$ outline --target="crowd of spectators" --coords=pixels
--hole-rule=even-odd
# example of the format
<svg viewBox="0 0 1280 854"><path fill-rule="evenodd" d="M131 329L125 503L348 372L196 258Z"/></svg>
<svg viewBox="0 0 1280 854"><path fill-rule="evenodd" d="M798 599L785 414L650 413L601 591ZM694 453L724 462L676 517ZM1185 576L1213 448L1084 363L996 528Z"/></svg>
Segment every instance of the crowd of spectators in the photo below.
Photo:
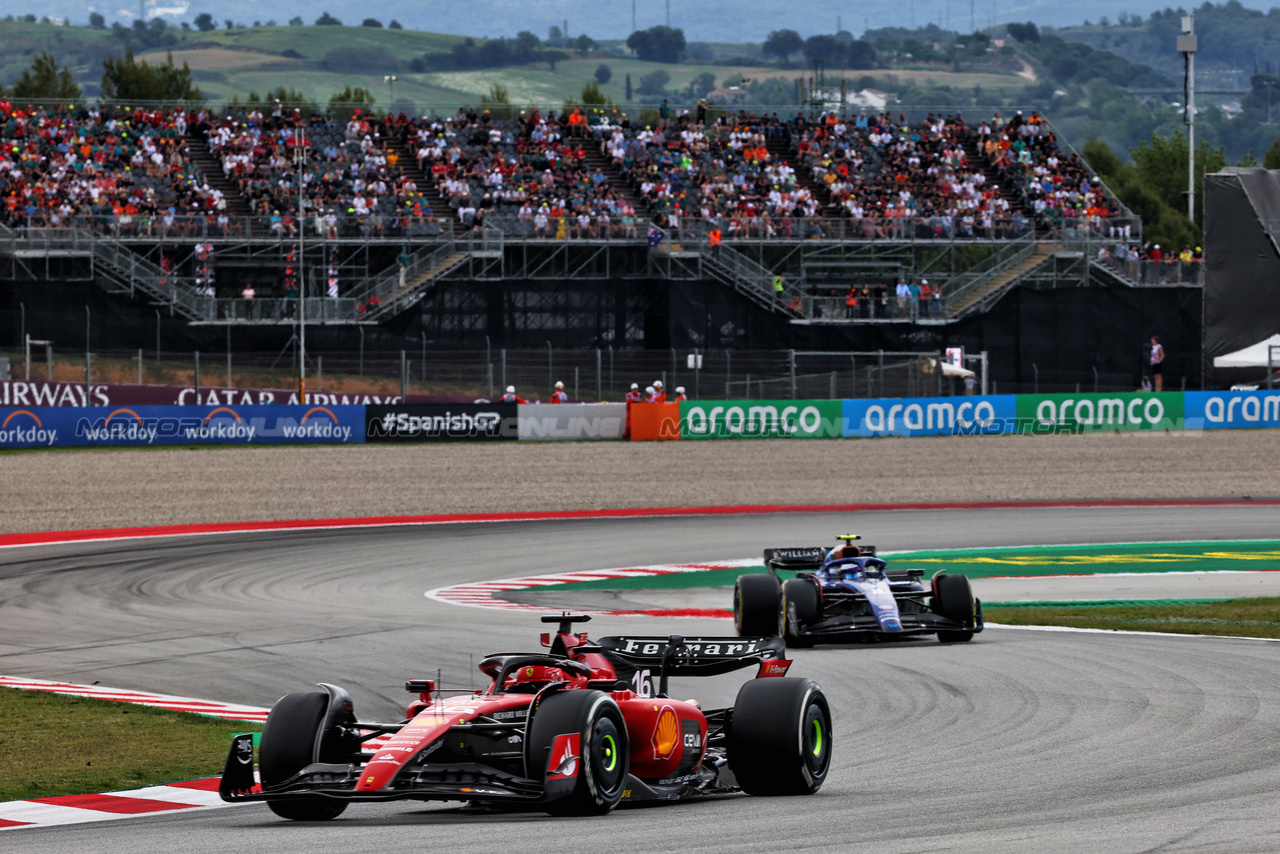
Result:
<svg viewBox="0 0 1280 854"><path fill-rule="evenodd" d="M587 137L591 132L586 115L578 110L541 114L537 109L521 114L517 122L502 123L493 119L490 112L462 109L452 119L410 122L411 143L423 172L428 173L462 229L479 229L489 224L516 235L564 239L587 238L637 238L637 213L600 167L588 165Z"/></svg>
<svg viewBox="0 0 1280 854"><path fill-rule="evenodd" d="M316 113L304 120L299 111L284 113L277 101L269 115L256 108L220 118L203 111L195 117L198 129L207 136L209 148L220 160L224 173L248 203L255 222L280 239L295 237L301 227L322 238L439 235L435 212L403 164L395 139L411 124L407 116L378 118L358 110L346 123Z"/></svg>
<svg viewBox="0 0 1280 854"><path fill-rule="evenodd" d="M191 232L197 218L225 216L227 201L217 189L210 186L192 162L186 137L187 119L183 109L149 111L138 108L88 107L19 107L5 100L0 103L0 140L0 194L4 199L3 217L6 224L33 227L98 227L120 236L156 236Z"/></svg>
<svg viewBox="0 0 1280 854"><path fill-rule="evenodd" d="M995 117L972 128L961 115L932 114L913 124L902 114L812 114L789 117L741 112L711 118L704 104L693 111L662 111L651 124L635 125L618 110L525 111L509 121L466 107L447 119L355 113L348 121L285 110L277 103L217 115L208 109L19 108L5 101L1 115L0 185L6 223L37 226L96 224L122 236L244 233L244 225L192 161L187 134L204 139L251 214L250 229L286 240L306 231L320 237L424 237L496 227L511 235L551 239L643 239L652 221L676 238L693 225L719 239L824 236L832 232L831 217L844 218L838 236L866 239L999 239L1025 234L1033 226L1089 230L1127 244L1131 235L1123 212L1077 155L1064 151L1038 114Z"/></svg>
<svg viewBox="0 0 1280 854"><path fill-rule="evenodd" d="M778 129L767 117L727 116L710 123L688 112L669 121L630 132L624 125L602 134L601 151L611 159L659 221L678 233L688 220L700 220L729 237L808 237L803 224L820 216L821 204L809 188L797 180L795 169L783 158L768 150L768 128Z"/></svg>
<svg viewBox="0 0 1280 854"><path fill-rule="evenodd" d="M830 111L797 131L793 146L802 169L808 170L816 183L826 186L829 202L856 222L852 231L865 239L978 238L996 239L1024 234L1028 226L1020 211L1012 207L996 186L990 183L981 165L971 162L964 145L971 132L962 115L946 116L931 114L919 123L909 123L904 114L841 115Z"/></svg>
<svg viewBox="0 0 1280 854"><path fill-rule="evenodd" d="M1057 229L1081 230L1086 228L1097 234L1125 240L1130 238L1130 225L1114 201L1107 196L1099 180L1078 155L1064 151L1047 125L1035 111L1028 116L1019 111L1006 121L997 113L990 122L984 122L977 129L979 147L988 163L994 166L1004 186L1021 197L1023 203L1043 225Z"/></svg>

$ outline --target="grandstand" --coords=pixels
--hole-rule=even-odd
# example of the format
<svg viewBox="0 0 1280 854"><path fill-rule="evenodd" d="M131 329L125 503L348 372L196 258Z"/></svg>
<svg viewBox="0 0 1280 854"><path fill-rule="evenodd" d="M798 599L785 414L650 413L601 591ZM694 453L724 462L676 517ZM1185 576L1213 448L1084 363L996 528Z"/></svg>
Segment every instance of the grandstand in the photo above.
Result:
<svg viewBox="0 0 1280 854"><path fill-rule="evenodd" d="M507 120L476 109L416 117L353 113L347 121L291 110L77 106L20 107L5 102L0 177L4 206L0 256L10 280L91 281L124 298L161 307L190 326L286 327L297 323L299 286L305 286L307 322L326 326L403 328L411 317L435 339L467 344L520 312L525 332L592 326L591 340L643 345L671 337L640 332L655 309L626 282L670 288L680 299L713 285L740 325L770 326L773 340L786 339L785 327L850 329L947 327L988 310L1013 288L1094 285L1119 289L1198 283L1200 259L1143 250L1141 225L1039 113L985 116L975 124L958 113L728 113L711 117L677 110L666 124L639 125L615 110L531 110ZM496 306L484 282L509 292ZM557 283L577 297L552 299Z"/></svg>

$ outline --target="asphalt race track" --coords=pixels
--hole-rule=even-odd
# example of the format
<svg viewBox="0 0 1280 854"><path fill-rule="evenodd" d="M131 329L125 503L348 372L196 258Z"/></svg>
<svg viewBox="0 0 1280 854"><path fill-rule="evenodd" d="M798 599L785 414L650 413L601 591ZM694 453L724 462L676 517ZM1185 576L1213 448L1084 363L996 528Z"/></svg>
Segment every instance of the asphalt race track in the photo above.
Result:
<svg viewBox="0 0 1280 854"><path fill-rule="evenodd" d="M620 811L599 819L553 819L538 813L486 815L447 804L357 805L332 824L302 825L281 821L259 806L5 833L5 852L122 851L132 854L271 850L533 852L770 852L811 849L890 852L1277 851L1280 843L1280 644L1245 640L990 629L969 645L941 646L933 641L796 651L792 674L817 677L832 700L837 745L831 778L816 797L793 799L732 798ZM1280 507L967 510L481 524L184 538L0 550L0 673L107 685L258 705L325 679L348 687L363 718L398 719L409 697L399 689L406 677L443 675L446 686L470 685L469 654L537 648L535 615L458 607L426 600L423 591L446 584L548 572L755 556L763 547L825 543L837 532L857 531L883 549L1163 540L1270 538L1280 527ZM729 621L599 617L587 627L594 634L730 634ZM713 706L730 703L739 680L722 676L712 684L677 687Z"/></svg>

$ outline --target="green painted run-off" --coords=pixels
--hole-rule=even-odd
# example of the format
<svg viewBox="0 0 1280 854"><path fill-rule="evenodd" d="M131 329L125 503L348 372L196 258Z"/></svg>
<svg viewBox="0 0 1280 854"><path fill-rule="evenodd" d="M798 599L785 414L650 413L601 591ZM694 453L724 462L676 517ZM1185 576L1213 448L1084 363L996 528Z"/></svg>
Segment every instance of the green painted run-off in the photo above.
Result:
<svg viewBox="0 0 1280 854"><path fill-rule="evenodd" d="M1008 576L1040 576L1211 571L1280 571L1280 540L1274 541L1222 541L1052 546L910 551L883 555L890 569L924 568L926 579L941 570L962 573L972 578ZM765 572L763 565L569 583L560 586L581 590L670 589L717 587L732 587L738 575ZM555 585L536 587L540 591L555 589Z"/></svg>

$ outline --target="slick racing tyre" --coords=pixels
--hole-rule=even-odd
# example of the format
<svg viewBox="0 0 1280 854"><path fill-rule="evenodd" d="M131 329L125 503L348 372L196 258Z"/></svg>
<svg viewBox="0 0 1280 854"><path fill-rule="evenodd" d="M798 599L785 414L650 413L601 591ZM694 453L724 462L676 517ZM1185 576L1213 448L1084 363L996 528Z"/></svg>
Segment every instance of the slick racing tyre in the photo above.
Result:
<svg viewBox="0 0 1280 854"><path fill-rule="evenodd" d="M735 586L733 607L735 626L739 637L772 637L777 635L779 627L780 597L780 584L774 576L765 574L739 576Z"/></svg>
<svg viewBox="0 0 1280 854"><path fill-rule="evenodd" d="M264 725L259 745L259 769L263 788L284 782L315 761L315 752L329 704L329 694L321 692L300 692L286 695L273 706ZM279 817L299 821L323 821L335 818L346 810L347 802L323 798L272 798L267 801L269 808Z"/></svg>
<svg viewBox="0 0 1280 854"><path fill-rule="evenodd" d="M547 799L543 808L552 815L602 815L612 810L621 800L629 770L629 748L624 720L617 704L607 694L592 690L570 690L551 694L541 701L534 712L526 739L526 777L545 782Z"/></svg>
<svg viewBox="0 0 1280 854"><path fill-rule="evenodd" d="M822 690L816 682L808 679L784 677L759 679L744 684L738 693L729 734L727 756L729 766L742 790L753 795L804 795L816 793L825 780L830 768L833 744L829 706Z"/></svg>
<svg viewBox="0 0 1280 854"><path fill-rule="evenodd" d="M933 595L931 607L934 613L953 621L971 626L975 620L976 606L968 578L964 575L941 573L933 578ZM938 631L938 640L942 643L968 642L973 638L974 631Z"/></svg>
<svg viewBox="0 0 1280 854"><path fill-rule="evenodd" d="M820 609L818 589L812 582L802 579L792 579L784 582L781 587L781 604L779 610L779 633L785 640L788 646L802 647L810 645L809 641L800 634L803 628L817 621Z"/></svg>

